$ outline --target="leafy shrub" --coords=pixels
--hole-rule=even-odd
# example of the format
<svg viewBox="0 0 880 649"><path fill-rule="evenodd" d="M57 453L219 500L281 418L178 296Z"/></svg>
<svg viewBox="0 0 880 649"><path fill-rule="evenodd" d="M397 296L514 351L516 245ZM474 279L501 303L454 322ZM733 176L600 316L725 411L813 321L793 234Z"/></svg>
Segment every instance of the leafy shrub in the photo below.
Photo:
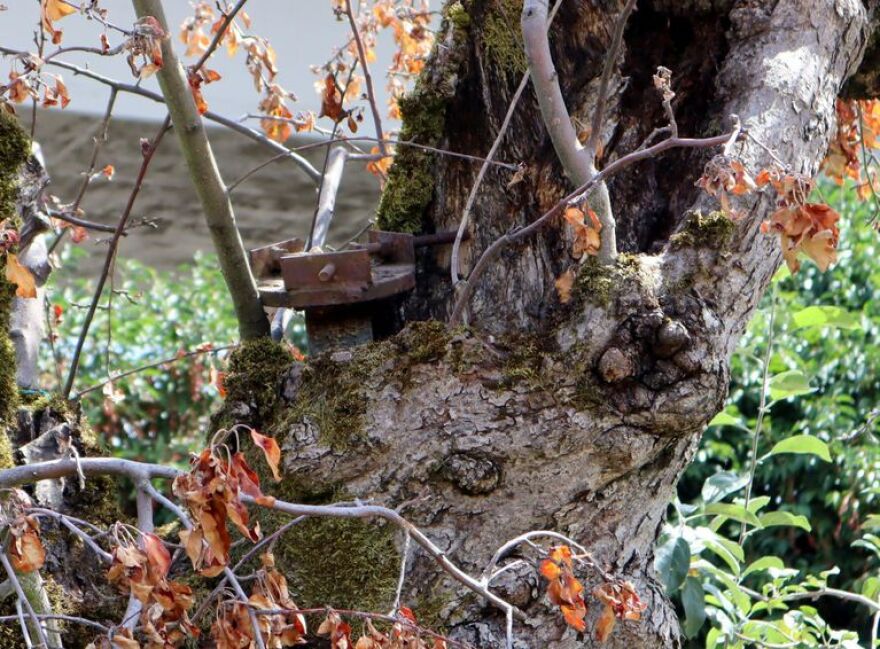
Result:
<svg viewBox="0 0 880 649"><path fill-rule="evenodd" d="M676 593L685 614L684 628L691 638L706 637L704 646L858 646L855 634L833 631L832 626L861 630L864 638L870 632L869 609L841 597L802 599L804 592L833 588L856 591L877 602L880 539L873 534L880 521L876 515L880 486L880 450L877 445L880 398L880 350L874 345L880 325L876 233L864 225L871 207L856 202L853 193L825 186L828 202L836 206L850 226L842 238L839 264L825 274L807 264L795 278L782 270L749 327L733 360L729 404L708 429L697 456L679 486L679 498L658 551L658 566L670 592ZM753 441L759 418L765 359L769 379L748 509L745 502L751 470ZM772 351L765 356L772 335ZM712 625L702 624L707 614Z"/></svg>
<svg viewBox="0 0 880 649"><path fill-rule="evenodd" d="M192 263L172 273L159 271L132 260L118 263L112 298L108 303L109 283L85 342L75 386L81 391L134 368L196 350L208 343L217 348L234 344L238 337L237 324L215 256L197 254ZM120 378L100 389L83 394L82 403L86 418L118 456L154 462L183 462L190 450L201 447L208 416L220 397L211 375L223 369L228 351L199 354ZM77 266L84 253L76 248L69 254L60 281L49 288L50 303L62 307L62 320L55 329L54 354L60 374L65 377L94 288L94 280L68 278L79 276ZM47 349L44 386L57 382L58 372L51 362L53 352ZM292 324L294 342L301 345L305 334L301 319Z"/></svg>

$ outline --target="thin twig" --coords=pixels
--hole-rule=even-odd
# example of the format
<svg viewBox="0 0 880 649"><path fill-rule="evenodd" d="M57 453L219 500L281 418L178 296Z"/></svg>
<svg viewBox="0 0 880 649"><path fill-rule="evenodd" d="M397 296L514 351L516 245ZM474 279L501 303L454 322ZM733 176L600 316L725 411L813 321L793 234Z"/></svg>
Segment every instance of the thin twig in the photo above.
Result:
<svg viewBox="0 0 880 649"><path fill-rule="evenodd" d="M759 400L759 406L752 443L749 472L749 478L746 488L744 506L747 511L750 503L758 458L758 450L764 417L767 411L767 393L769 389L769 373L775 334L775 322L777 306L777 293L775 283L772 288L772 303L768 328L766 348L762 365L762 381ZM745 539L747 529L747 525L744 521L741 526L739 544L742 545Z"/></svg>
<svg viewBox="0 0 880 649"><path fill-rule="evenodd" d="M617 20L615 25L611 43L605 57L605 62L600 80L596 105L593 116L591 132L586 147L594 159L597 152L604 119L605 108L608 97L608 88L616 63L628 19L636 4L636 0L629 0Z"/></svg>
<svg viewBox="0 0 880 649"><path fill-rule="evenodd" d="M112 561L112 555L101 548L90 535L85 532L70 521L68 517L52 510L41 508L30 508L30 511L34 513L38 516L43 516L52 518L56 520L78 538L84 542L88 547L104 561L108 562Z"/></svg>
<svg viewBox="0 0 880 649"><path fill-rule="evenodd" d="M383 156L387 154L384 139L384 132L381 121L381 115L377 103L373 84L363 43L351 5L351 0L345 0L345 14L347 15L352 33L358 53L358 57L364 77L367 93L367 98L370 105L376 132L376 136L379 140L378 144L380 152Z"/></svg>
<svg viewBox="0 0 880 649"><path fill-rule="evenodd" d="M403 549L401 553L401 562L394 602L391 611L389 615L395 615L399 611L403 588L404 588L411 538L408 532L405 535Z"/></svg>
<svg viewBox="0 0 880 649"><path fill-rule="evenodd" d="M289 151L284 145L272 140L261 133L234 120L223 116L208 109L201 117L221 125L278 152L283 152L313 181L317 183L320 179L320 174L306 159L293 152ZM133 84L122 83L83 67L59 60L53 60L47 64L73 72L76 75L88 78L121 92L140 96L161 104L165 104L165 100L160 94ZM27 53L10 48L0 46L0 54L19 55Z"/></svg>
<svg viewBox="0 0 880 649"><path fill-rule="evenodd" d="M188 352L170 357L119 373L76 393L73 399L78 400L84 395L102 388L107 384L135 374L171 363L198 355L221 352L227 350L236 348L238 344L230 344L222 346Z"/></svg>
<svg viewBox="0 0 880 649"><path fill-rule="evenodd" d="M226 34L226 32L234 20L236 16L248 0L239 0L229 13L224 15L224 17L212 40L207 48L200 58L192 68L194 72L200 70L207 61L213 54Z"/></svg>
<svg viewBox="0 0 880 649"><path fill-rule="evenodd" d="M22 605L30 618L37 634L43 647L50 648L50 646L47 635L30 601L24 592L18 577L7 556L5 548L0 551L0 563L5 571L15 591L18 598L18 602ZM28 633L24 637L29 638Z"/></svg>
<svg viewBox="0 0 880 649"><path fill-rule="evenodd" d="M418 528L393 509L377 505L359 505L351 506L299 504L276 500L270 505L242 494L241 500L244 504L272 509L296 517L300 516L354 519L382 519L409 533L413 540L420 546L454 579L503 611L509 610L512 605L488 590L476 579L464 572L449 559L444 551L433 542ZM184 473L172 467L117 458L83 458L78 461L63 459L14 467L0 471L0 489L34 483L40 480L65 477L77 474L78 468L85 475L111 475L129 478L137 485L154 478L172 479ZM525 614L513 606L514 616L521 620L527 619Z"/></svg>
<svg viewBox="0 0 880 649"><path fill-rule="evenodd" d="M90 326L96 310L114 258L119 241L124 231L133 207L142 186L145 175L151 161L156 151L171 123L170 116L166 116L158 132L144 152L142 163L126 206L121 216L108 249L103 269L98 281L89 310L87 314L75 349L66 383L62 392L63 398L68 399L75 380L81 354Z"/></svg>
<svg viewBox="0 0 880 649"><path fill-rule="evenodd" d="M530 80L530 72L528 68L524 73L518 86L509 104L504 118L491 147L479 171L476 179L468 195L464 209L461 216L451 254L450 270L452 285L457 286L460 280L460 249L468 224L470 216L477 194L490 165L505 136L520 99ZM556 0L547 20L547 28L549 28L563 0Z"/></svg>

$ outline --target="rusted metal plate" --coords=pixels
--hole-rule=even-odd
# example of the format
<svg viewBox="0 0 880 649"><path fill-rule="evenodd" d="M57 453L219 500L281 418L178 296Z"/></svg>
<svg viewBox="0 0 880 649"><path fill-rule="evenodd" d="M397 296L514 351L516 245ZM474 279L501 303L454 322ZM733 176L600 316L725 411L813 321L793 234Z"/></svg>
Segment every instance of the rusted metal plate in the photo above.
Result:
<svg viewBox="0 0 880 649"><path fill-rule="evenodd" d="M371 279L371 259L367 250L353 250L338 252L301 254L283 256L280 261L282 277L286 288L292 291L310 290L315 291L345 289L363 289L369 286Z"/></svg>
<svg viewBox="0 0 880 649"><path fill-rule="evenodd" d="M249 251L249 258L252 271L255 277L260 279L281 274L280 257L303 251L304 245L303 239L292 238L287 240L255 248Z"/></svg>
<svg viewBox="0 0 880 649"><path fill-rule="evenodd" d="M371 278L369 284L362 287L350 285L334 285L329 282L327 286L307 287L288 291L282 278L272 278L260 280L258 286L261 299L265 306L301 309L313 307L352 304L385 298L413 289L415 285L415 270L413 264L379 264L371 267Z"/></svg>

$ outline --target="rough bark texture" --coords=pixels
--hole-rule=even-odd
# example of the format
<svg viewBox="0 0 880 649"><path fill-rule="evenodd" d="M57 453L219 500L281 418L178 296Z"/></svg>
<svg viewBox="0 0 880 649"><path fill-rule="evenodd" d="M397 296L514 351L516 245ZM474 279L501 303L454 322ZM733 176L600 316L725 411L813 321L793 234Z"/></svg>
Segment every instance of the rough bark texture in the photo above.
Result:
<svg viewBox="0 0 880 649"><path fill-rule="evenodd" d="M755 198L739 206L748 216L734 225L711 211L716 208L692 186L714 151L674 152L631 169L610 183L623 257L613 268L580 265L573 301L560 305L553 279L573 265L561 222L530 241L505 251L478 284L470 310L471 329L450 336L413 326L391 341L313 361L290 371L279 413L263 423L283 441L289 489L300 497L326 498L343 493L397 507L447 548L454 559L478 574L501 542L531 529L551 528L578 538L605 565L633 581L650 608L643 622L620 625L607 647L673 647L679 644L676 617L652 576L652 546L675 483L692 456L703 428L725 399L730 354L781 259L777 241L758 232L772 201ZM799 171L816 173L834 126L834 99L860 63L871 27L867 9L857 0L713 2L640 2L625 35L626 48L603 135L605 163L633 150L652 129L664 123L650 80L658 64L674 70L675 110L682 135L715 135L729 127L728 115L737 113L750 133ZM519 5L512 0L475 0L448 7L437 53L410 100L404 102L405 136L465 153L485 154L522 71L517 28ZM474 210L466 264L512 225L533 220L569 189L553 154L533 96L526 94L498 158L528 163L527 179L509 188L507 172L490 171ZM478 168L458 159L401 154L380 207L380 224L386 228L426 231L454 230ZM605 49L622 2L564 3L550 33L555 61L571 114L587 125ZM480 647L503 645L503 618L454 585L428 561L416 558L409 566L407 601L432 612L431 622ZM498 590L529 613L530 623L516 626L517 647L591 647L591 638L580 640L550 610L534 575L513 573ZM454 300L445 251L434 251L421 258L419 288L403 307L408 320L445 319ZM763 148L747 142L737 153L754 170L771 162ZM289 566L295 583L306 583L307 566ZM238 410L239 418L260 418L252 408Z"/></svg>
<svg viewBox="0 0 880 649"><path fill-rule="evenodd" d="M284 451L285 479L273 493L300 502L365 498L393 507L425 530L463 568L478 575L501 543L531 529L554 529L578 539L609 570L631 580L649 607L642 621L620 624L605 647L634 649L679 646L677 618L652 574L652 548L667 504L709 421L726 397L730 354L781 259L777 241L758 232L772 201L756 198L737 206L748 215L735 224L712 212L716 207L692 186L713 151L674 152L631 169L609 183L623 255L612 268L570 259L568 236L561 222L502 254L480 281L470 308L470 328L448 332L440 324L410 324L398 336L359 349L323 355L293 366L266 340L250 341L237 352L227 377L228 405L216 423L247 421L278 437ZM664 119L650 79L658 64L674 70L675 110L683 136L722 133L732 112L738 114L751 134L799 171L816 173L833 128L835 98L859 65L873 25L859 0L697 0L685 2L643 0L629 25L603 137L605 163L631 151ZM403 109L405 138L466 153L485 154L524 69L517 0L474 0L448 5L436 55ZM401 540L393 529L361 522L311 521L292 529L275 550L300 604L385 609L392 605ZM466 264L513 225L531 222L570 189L553 154L532 94L526 93L498 158L528 163L526 179L510 187L508 172L491 171L473 211ZM455 229L477 169L472 163L403 148L380 205L379 224L388 229L429 232ZM582 124L589 123L603 57L621 1L564 2L550 34L553 54L570 112ZM489 608L413 549L408 565L405 599L423 622L479 647L503 647L504 616ZM533 570L510 571L496 591L528 614L528 622L515 624L515 646L561 649L596 644L592 637L578 638L549 606ZM446 319L454 299L445 250L423 252L417 289L402 307L406 320ZM553 280L571 266L578 270L573 299L560 305ZM768 165L765 149L747 142L738 155L752 169ZM593 606L587 622L592 629L599 607ZM263 514L265 530L275 522Z"/></svg>

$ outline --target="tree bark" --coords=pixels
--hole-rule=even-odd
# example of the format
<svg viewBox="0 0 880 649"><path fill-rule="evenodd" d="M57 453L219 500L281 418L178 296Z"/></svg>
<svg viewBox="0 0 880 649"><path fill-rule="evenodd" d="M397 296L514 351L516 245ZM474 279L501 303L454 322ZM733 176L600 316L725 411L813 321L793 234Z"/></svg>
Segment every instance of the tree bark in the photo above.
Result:
<svg viewBox="0 0 880 649"><path fill-rule="evenodd" d="M470 330L448 334L412 325L393 340L295 366L285 381L285 415L263 423L282 440L288 481L304 492L344 493L399 508L470 571L479 574L501 542L533 529L555 529L584 543L601 565L631 580L650 608L641 622L620 624L605 647L679 647L679 623L652 572L653 544L677 481L699 444L701 433L726 396L731 353L782 258L777 240L758 231L774 202L768 197L748 197L737 206L747 215L735 224L709 215L718 206L694 187L706 161L719 151L676 151L635 166L609 182L621 257L611 268L572 260L562 220L529 241L506 250L479 281L469 308ZM872 25L865 7L856 0L741 0L737 2L695 2L693 11L681 12L680 3L640 1L625 34L625 53L602 133L603 165L632 150L665 119L650 78L659 64L673 70L674 107L681 136L716 136L729 128L729 115L738 114L749 134L801 173L816 174L835 124L834 100L861 60ZM523 70L515 50L499 46L499 30L518 43L518 2L476 0L447 10L437 51L404 109L405 131L430 145L476 155L485 155ZM513 225L530 223L571 189L555 157L533 96L528 91L496 158L529 165L525 180L511 186L509 172L491 170L474 207L464 266ZM428 231L454 230L479 167L453 158L400 155L378 214L381 227ZM551 48L569 111L579 123L589 124L604 52L623 1L563 4L551 30ZM406 602L440 601L437 622L477 647L504 646L504 615L467 596L428 560L417 558L408 564ZM542 597L543 584L529 570L509 573L497 591L529 614L529 623L516 626L516 647L592 647L594 639L578 640ZM446 249L422 252L417 289L402 307L407 320L446 319L454 302ZM752 170L768 167L772 159L765 149L748 139L734 152ZM391 203L427 169L433 180L429 200ZM569 267L579 272L572 301L561 305L553 281ZM594 606L587 619L591 630L600 607ZM439 119L439 129L424 126L430 118Z"/></svg>

